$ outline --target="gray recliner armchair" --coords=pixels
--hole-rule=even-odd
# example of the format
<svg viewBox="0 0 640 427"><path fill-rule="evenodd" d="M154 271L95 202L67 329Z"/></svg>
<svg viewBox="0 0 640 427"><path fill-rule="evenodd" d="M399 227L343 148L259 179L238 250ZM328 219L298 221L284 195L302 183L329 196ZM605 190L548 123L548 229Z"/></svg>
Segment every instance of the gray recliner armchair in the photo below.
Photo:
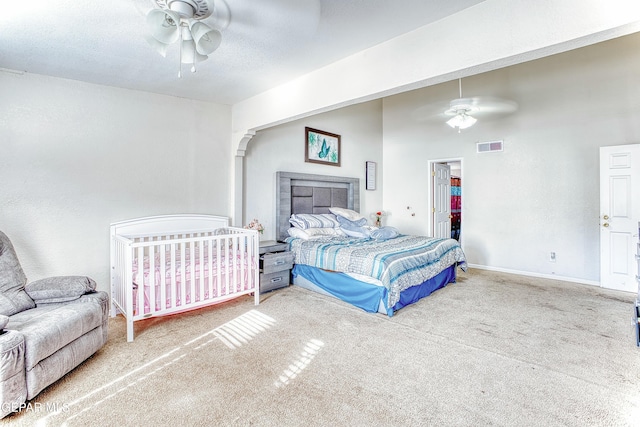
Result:
<svg viewBox="0 0 640 427"><path fill-rule="evenodd" d="M96 291L96 282L85 276L64 276L47 278L28 283L11 242L5 234L0 231L0 418L19 410L25 402L32 399L45 388L59 379L93 354L107 342L109 299L106 292Z"/></svg>

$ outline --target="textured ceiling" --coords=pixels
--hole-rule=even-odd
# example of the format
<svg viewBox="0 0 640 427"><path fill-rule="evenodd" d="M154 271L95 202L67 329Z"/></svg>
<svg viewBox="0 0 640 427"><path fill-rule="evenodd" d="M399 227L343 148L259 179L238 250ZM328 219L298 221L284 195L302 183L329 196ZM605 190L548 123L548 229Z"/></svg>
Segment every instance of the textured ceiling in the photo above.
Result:
<svg viewBox="0 0 640 427"><path fill-rule="evenodd" d="M171 45L165 59L145 42L145 13L154 6L153 0L114 0L107 2L68 0L30 0L5 2L0 19L0 68L164 94L225 104L233 104L323 66L474 5L483 0L275 0L225 0L217 5L230 14L229 25L223 30L221 46L192 75L183 64L183 78L178 78L178 44Z"/></svg>

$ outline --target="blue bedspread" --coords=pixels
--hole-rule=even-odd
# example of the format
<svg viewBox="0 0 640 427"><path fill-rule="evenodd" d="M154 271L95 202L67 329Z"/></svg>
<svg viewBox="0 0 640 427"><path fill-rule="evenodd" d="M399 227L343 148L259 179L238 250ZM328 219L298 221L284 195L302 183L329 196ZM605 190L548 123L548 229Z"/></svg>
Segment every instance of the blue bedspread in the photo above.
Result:
<svg viewBox="0 0 640 427"><path fill-rule="evenodd" d="M388 307L392 307L400 300L400 292L410 287L421 283L435 276L447 267L458 264L465 270L466 262L464 254L458 242L453 239L443 239L418 236L402 235L392 239L380 241L347 237L330 237L307 240L292 238L288 239L296 264L303 264L327 270L366 275L379 280L389 291Z"/></svg>

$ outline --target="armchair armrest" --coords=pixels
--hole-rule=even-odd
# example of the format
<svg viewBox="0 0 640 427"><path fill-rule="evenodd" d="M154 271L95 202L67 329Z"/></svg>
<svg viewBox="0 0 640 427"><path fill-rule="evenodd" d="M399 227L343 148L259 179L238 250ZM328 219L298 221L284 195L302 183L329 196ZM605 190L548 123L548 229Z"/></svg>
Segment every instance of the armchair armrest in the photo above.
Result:
<svg viewBox="0 0 640 427"><path fill-rule="evenodd" d="M27 392L25 370L24 366L25 348L24 337L20 332L13 330L3 330L9 320L8 316L0 315L0 345L0 395L2 403L0 407L0 419L19 409L21 404L26 401Z"/></svg>
<svg viewBox="0 0 640 427"><path fill-rule="evenodd" d="M4 315L0 315L0 336L3 332L4 328L7 324L9 320L9 317Z"/></svg>
<svg viewBox="0 0 640 427"><path fill-rule="evenodd" d="M96 282L91 278L84 276L57 276L38 280L27 284L24 289L30 297L38 304L49 303L55 303L71 301L79 298L86 293L94 292L96 288Z"/></svg>

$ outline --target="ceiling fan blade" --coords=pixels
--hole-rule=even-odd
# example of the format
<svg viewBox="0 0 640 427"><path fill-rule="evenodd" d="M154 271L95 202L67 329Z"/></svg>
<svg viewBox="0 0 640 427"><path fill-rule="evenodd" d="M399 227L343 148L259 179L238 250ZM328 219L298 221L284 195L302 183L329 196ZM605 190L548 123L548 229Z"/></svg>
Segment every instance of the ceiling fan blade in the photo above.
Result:
<svg viewBox="0 0 640 427"><path fill-rule="evenodd" d="M450 101L450 107L443 112L447 116L452 116L460 113L471 114L475 116L482 117L509 114L517 110L517 102L495 97L473 97L471 98L460 98Z"/></svg>
<svg viewBox="0 0 640 427"><path fill-rule="evenodd" d="M211 3L213 3L213 10L212 14L208 18L201 21L202 22L207 22L207 24L219 30L225 30L229 25L231 21L231 11L228 4L223 0L212 0Z"/></svg>
<svg viewBox="0 0 640 427"><path fill-rule="evenodd" d="M432 121L440 121L445 120L449 117L444 113L449 107L449 101L438 101L423 105L417 108L411 112L411 117L415 120L419 122Z"/></svg>
<svg viewBox="0 0 640 427"><path fill-rule="evenodd" d="M478 118L484 118L503 115L512 113L516 111L518 107L517 103L513 101L497 97L485 96L460 98L447 101L443 100L423 105L414 110L411 114L414 120L421 122L430 121L441 121L445 122L454 116L458 114L456 107L460 107L460 111L466 110L468 115Z"/></svg>
<svg viewBox="0 0 640 427"><path fill-rule="evenodd" d="M153 0L131 0L131 2L136 10L143 16L146 16L151 9L157 8L157 3Z"/></svg>
<svg viewBox="0 0 640 427"><path fill-rule="evenodd" d="M460 103L466 103L472 106L474 110L473 115L490 115L507 114L515 112L519 105L514 101L497 97L487 96L478 96L480 97L463 98ZM452 104L459 100L450 101Z"/></svg>

